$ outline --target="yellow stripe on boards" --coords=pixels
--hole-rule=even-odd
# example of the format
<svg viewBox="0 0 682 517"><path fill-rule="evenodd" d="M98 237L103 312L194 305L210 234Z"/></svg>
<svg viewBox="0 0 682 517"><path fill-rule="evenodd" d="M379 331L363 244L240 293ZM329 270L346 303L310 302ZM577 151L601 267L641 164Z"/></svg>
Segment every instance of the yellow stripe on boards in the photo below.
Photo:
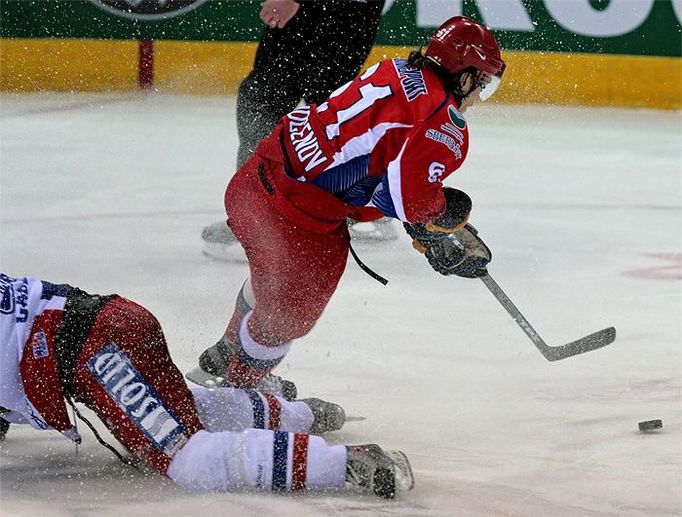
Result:
<svg viewBox="0 0 682 517"><path fill-rule="evenodd" d="M544 104L609 106L666 109L682 109L682 59L665 57L582 54L569 54L545 52L521 52L503 51L503 57L507 64L504 80L499 90L491 100L495 102L519 104L531 103ZM388 57L407 57L412 47L379 47L374 48L368 59L368 63Z"/></svg>
<svg viewBox="0 0 682 517"><path fill-rule="evenodd" d="M508 66L503 83L492 101L502 103L541 103L669 109L682 109L682 58L596 54L569 54L546 52L510 52L502 52ZM132 90L137 88L138 45L136 41L106 40L32 39L1 39L0 44L0 89L17 91L64 90L87 91ZM154 41L154 88L161 91L207 95L234 94L243 77L251 70L257 43L223 42ZM387 57L406 57L413 47L375 46L367 60L370 64Z"/></svg>
<svg viewBox="0 0 682 517"><path fill-rule="evenodd" d="M62 39L0 39L0 89L7 91L111 91L132 90L137 88L138 46L137 41Z"/></svg>
<svg viewBox="0 0 682 517"><path fill-rule="evenodd" d="M509 52L504 54L509 67L497 101L507 103L542 103L670 109L682 109L682 59L661 57L613 55Z"/></svg>
<svg viewBox="0 0 682 517"><path fill-rule="evenodd" d="M208 95L235 94L241 81L252 69L256 48L256 43L206 42L156 41L155 46L155 87L162 91Z"/></svg>

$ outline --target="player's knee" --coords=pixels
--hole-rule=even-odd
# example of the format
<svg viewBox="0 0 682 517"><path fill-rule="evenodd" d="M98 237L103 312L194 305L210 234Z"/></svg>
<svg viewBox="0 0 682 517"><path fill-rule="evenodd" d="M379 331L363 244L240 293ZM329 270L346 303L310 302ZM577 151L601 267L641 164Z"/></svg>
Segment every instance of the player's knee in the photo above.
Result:
<svg viewBox="0 0 682 517"><path fill-rule="evenodd" d="M155 357L162 351L167 350L165 339L160 323L152 313L141 305L126 300L124 309L119 319L124 323L125 329L124 335L128 336L127 340L134 344L137 351L141 353L151 352Z"/></svg>
<svg viewBox="0 0 682 517"><path fill-rule="evenodd" d="M139 329L143 335L147 336L152 341L156 341L163 340L163 333L160 324L154 315L142 307L137 322Z"/></svg>

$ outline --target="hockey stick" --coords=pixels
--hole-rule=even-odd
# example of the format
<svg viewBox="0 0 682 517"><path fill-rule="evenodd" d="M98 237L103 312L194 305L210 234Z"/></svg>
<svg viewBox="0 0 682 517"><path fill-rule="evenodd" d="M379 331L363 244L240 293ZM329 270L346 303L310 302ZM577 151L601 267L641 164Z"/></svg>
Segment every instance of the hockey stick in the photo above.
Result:
<svg viewBox="0 0 682 517"><path fill-rule="evenodd" d="M487 274L480 278L489 290L526 334L542 354L549 361L556 361L604 347L612 343L617 335L615 327L609 327L564 345L560 346L548 346L497 283Z"/></svg>

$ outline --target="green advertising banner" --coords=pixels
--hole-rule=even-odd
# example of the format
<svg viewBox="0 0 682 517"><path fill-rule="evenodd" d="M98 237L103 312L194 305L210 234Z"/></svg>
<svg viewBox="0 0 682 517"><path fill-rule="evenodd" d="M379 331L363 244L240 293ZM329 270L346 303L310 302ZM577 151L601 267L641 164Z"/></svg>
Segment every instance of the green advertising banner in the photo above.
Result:
<svg viewBox="0 0 682 517"><path fill-rule="evenodd" d="M449 17L462 14L472 17L492 28L505 50L592 53L678 57L682 56L681 20L682 16L682 0L387 0L384 16L377 40L378 45L417 46L424 43L434 27ZM4 38L46 38L178 40L191 41L257 41L263 27L258 16L260 1L256 0L1 0L0 5L0 36Z"/></svg>

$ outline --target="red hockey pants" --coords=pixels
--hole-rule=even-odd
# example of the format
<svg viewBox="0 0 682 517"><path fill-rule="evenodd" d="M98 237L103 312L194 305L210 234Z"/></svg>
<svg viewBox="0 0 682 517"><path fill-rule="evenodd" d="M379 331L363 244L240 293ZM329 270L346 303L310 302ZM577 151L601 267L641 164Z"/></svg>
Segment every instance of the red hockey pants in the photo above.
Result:
<svg viewBox="0 0 682 517"><path fill-rule="evenodd" d="M316 187L298 182L285 174L280 151L273 159L262 156L263 149L279 148L278 132L274 132L236 174L228 186L225 196L225 205L229 215L228 223L244 248L249 262L251 281L257 304L249 321L249 333L258 343L269 346L276 346L307 334L318 320L333 294L344 271L349 249L349 236L345 220L351 207Z"/></svg>
<svg viewBox="0 0 682 517"><path fill-rule="evenodd" d="M100 309L82 350L73 374L72 391L74 398L92 409L115 437L119 441L138 458L143 460L164 474L174 455L191 436L202 428L194 403L194 399L180 372L171 360L163 333L157 320L149 311L137 304L121 297L115 297Z"/></svg>

